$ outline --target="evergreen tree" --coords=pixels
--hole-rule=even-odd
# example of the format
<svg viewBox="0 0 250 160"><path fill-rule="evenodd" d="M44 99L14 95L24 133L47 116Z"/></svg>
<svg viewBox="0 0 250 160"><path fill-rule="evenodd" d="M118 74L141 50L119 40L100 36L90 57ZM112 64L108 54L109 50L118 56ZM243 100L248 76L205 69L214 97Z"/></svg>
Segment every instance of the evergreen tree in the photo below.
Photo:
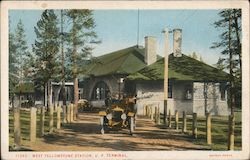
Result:
<svg viewBox="0 0 250 160"><path fill-rule="evenodd" d="M226 68L224 61L225 63L225 59L220 57L217 62L214 66L218 69L222 71Z"/></svg>
<svg viewBox="0 0 250 160"><path fill-rule="evenodd" d="M85 60L90 58L93 49L93 44L96 44L100 42L95 39L97 39L97 35L96 34L93 30L95 26L95 24L92 11L87 9L81 10L74 9L72 10L67 10L66 14L69 21L72 23L71 28L69 32L67 37L68 45L69 46L67 51L69 59L68 63L70 70L70 74L73 78L74 82L74 92L75 118L76 118L78 110L78 74L84 72L84 64Z"/></svg>
<svg viewBox="0 0 250 160"><path fill-rule="evenodd" d="M14 99L14 95L15 87L17 86L19 78L18 73L18 64L16 54L16 44L14 42L14 34L10 32L9 33L9 97L11 100L12 106L13 104Z"/></svg>
<svg viewBox="0 0 250 160"><path fill-rule="evenodd" d="M58 27L57 26L58 22L57 21L57 17L54 12L53 10L46 10L41 14L41 19L37 22L37 26L33 29L35 29L36 37L37 37L33 46L33 50L35 54L36 60L35 58L36 63L35 67L36 69L36 73L34 77L34 79L36 82L38 86L44 86L44 92L46 92L46 88L49 84L52 79L56 79L59 75L58 70L59 68L57 55L59 51L59 36L60 36ZM52 96L50 92L48 92L48 97L47 102L44 103L50 105L50 97Z"/></svg>
<svg viewBox="0 0 250 160"><path fill-rule="evenodd" d="M27 80L27 79L24 74L25 72L25 67L27 63L28 59L28 54L29 54L25 35L24 26L21 20L22 19L20 19L17 25L14 33L9 32L9 95L13 105L15 88L16 88L22 83ZM20 96L22 91L20 87L19 90L20 88L19 99L20 101ZM21 101L18 102L21 103Z"/></svg>
<svg viewBox="0 0 250 160"><path fill-rule="evenodd" d="M197 52L193 52L191 57L197 60L198 58L197 54L195 53Z"/></svg>
<svg viewBox="0 0 250 160"><path fill-rule="evenodd" d="M204 63L202 56L200 54L200 57L199 61Z"/></svg>
<svg viewBox="0 0 250 160"><path fill-rule="evenodd" d="M219 12L220 20L214 23L215 27L223 30L220 36L220 42L215 42L211 48L220 48L222 49L221 53L226 57L224 61L226 65L227 69L229 69L229 83L230 81L229 90L229 103L228 103L231 108L231 115L230 119L228 149L233 149L234 139L234 126L235 128L234 117L235 117L234 112L237 102L241 101L241 47L240 36L241 30L239 26L238 20L242 19L241 18L241 10L231 9L226 9Z"/></svg>
<svg viewBox="0 0 250 160"><path fill-rule="evenodd" d="M17 25L17 29L16 27L14 38L16 49L15 48L16 52L15 55L17 60L18 68L18 74L20 79L20 83L21 83L26 80L26 77L24 75L25 71L27 68L28 57L29 55L28 48L26 40L26 34L25 36L24 26L21 20L20 19Z"/></svg>
<svg viewBox="0 0 250 160"><path fill-rule="evenodd" d="M231 9L226 9L219 12L219 17L220 15L221 19L215 22L214 25L216 28L221 29L222 32L220 36L220 42L215 42L211 48L220 48L221 50L221 54L224 55L223 59L219 59L219 62L225 64L225 68L229 70L230 74L230 93L229 100L231 108L231 113L233 114L235 106L235 94L240 95L236 92L241 92L241 88L236 88L236 83L237 79L241 79L241 44L240 37L241 33L241 29L239 23L238 23L241 19L241 10ZM237 97L237 98L240 102L241 97ZM239 83L241 84L241 80L240 81Z"/></svg>

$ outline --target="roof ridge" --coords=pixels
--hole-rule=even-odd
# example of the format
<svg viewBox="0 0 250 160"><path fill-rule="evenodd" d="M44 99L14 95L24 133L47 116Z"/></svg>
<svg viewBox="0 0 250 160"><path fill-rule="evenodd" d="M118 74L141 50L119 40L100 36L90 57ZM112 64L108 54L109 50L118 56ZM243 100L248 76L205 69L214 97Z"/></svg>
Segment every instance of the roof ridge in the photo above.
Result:
<svg viewBox="0 0 250 160"><path fill-rule="evenodd" d="M118 50L114 51L101 55L95 58L108 56L115 53L120 52L124 50L128 50L134 48L136 45L129 47Z"/></svg>

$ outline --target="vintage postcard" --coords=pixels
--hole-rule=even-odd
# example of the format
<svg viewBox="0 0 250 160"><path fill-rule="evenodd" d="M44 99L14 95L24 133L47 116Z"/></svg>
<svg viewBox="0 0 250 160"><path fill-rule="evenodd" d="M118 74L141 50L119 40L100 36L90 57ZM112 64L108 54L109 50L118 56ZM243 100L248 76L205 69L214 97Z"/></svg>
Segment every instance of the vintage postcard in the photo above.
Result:
<svg viewBox="0 0 250 160"><path fill-rule="evenodd" d="M243 1L2 1L1 6L1 158L6 160L13 159L23 160L30 159L43 160L47 159L118 160L132 160L199 159L250 159L249 143L249 1Z"/></svg>

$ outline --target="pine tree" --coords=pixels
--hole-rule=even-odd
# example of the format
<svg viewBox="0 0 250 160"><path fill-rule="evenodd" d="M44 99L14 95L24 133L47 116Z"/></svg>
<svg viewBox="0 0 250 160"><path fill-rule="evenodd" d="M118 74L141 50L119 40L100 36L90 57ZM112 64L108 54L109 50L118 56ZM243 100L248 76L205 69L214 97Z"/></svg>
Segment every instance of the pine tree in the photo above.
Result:
<svg viewBox="0 0 250 160"><path fill-rule="evenodd" d="M214 66L218 69L222 71L226 68L225 63L225 59L220 57L217 62Z"/></svg>
<svg viewBox="0 0 250 160"><path fill-rule="evenodd" d="M204 63L202 56L200 54L200 57L199 61Z"/></svg>
<svg viewBox="0 0 250 160"><path fill-rule="evenodd" d="M235 96L237 90L239 90L235 88L236 84L236 77L240 79L240 77L236 75L241 75L241 51L240 32L241 30L239 26L238 21L241 17L240 10L230 9L226 9L219 12L220 20L215 22L214 26L219 29L223 29L223 31L220 36L220 42L215 42L211 48L221 48L221 53L225 58L219 60L220 64L224 63L227 70L228 69L230 73L230 93L229 100L231 108L231 113L233 114L235 106Z"/></svg>
<svg viewBox="0 0 250 160"><path fill-rule="evenodd" d="M225 60L223 60L225 63L228 70L229 68L229 80L230 84L229 97L229 104L231 108L230 124L229 131L229 138L228 149L233 149L234 139L234 128L235 126L234 121L235 115L234 117L234 112L236 105L236 96L238 95L239 102L240 100L239 93L241 93L241 88L235 83L239 80L241 85L241 76L237 76L242 74L241 73L241 48L240 35L241 31L238 23L238 19L242 19L241 18L240 10L230 9L226 9L219 12L220 20L214 23L215 27L220 29L224 29L220 36L220 42L215 42L211 48L220 48L222 49L221 53L226 56Z"/></svg>
<svg viewBox="0 0 250 160"><path fill-rule="evenodd" d="M14 34L10 32L9 33L9 97L11 101L12 106L13 105L14 97L15 93L14 95L15 87L17 86L19 78L18 73L18 64L16 54L16 46L14 39Z"/></svg>
<svg viewBox="0 0 250 160"><path fill-rule="evenodd" d="M70 70L70 74L73 78L74 82L74 97L75 113L74 117L76 118L77 117L78 107L78 74L84 71L84 61L90 57L93 49L93 44L96 44L100 42L95 39L97 39L97 35L96 34L93 30L95 26L95 24L92 11L87 9L81 10L74 9L72 10L68 10L66 13L67 17L72 24L72 26L68 34L67 40L68 42L68 53Z"/></svg>
<svg viewBox="0 0 250 160"><path fill-rule="evenodd" d="M34 79L37 83L40 86L44 86L44 92L46 92L46 88L49 84L52 79L54 80L54 79L58 78L59 73L58 68L58 60L57 55L59 51L59 36L60 36L58 27L57 26L58 22L57 21L57 17L54 12L53 10L46 10L41 14L41 19L37 22L37 26L33 29L35 29L36 37L35 43L33 46L33 50L35 54L36 60L36 65L35 67L37 71L36 72ZM51 105L50 102L50 97L52 96L50 92L48 92L48 99L45 103L49 104L47 106Z"/></svg>
<svg viewBox="0 0 250 160"><path fill-rule="evenodd" d="M21 83L26 80L25 76L24 74L26 69L27 69L26 65L28 61L28 54L29 56L28 48L26 40L26 34L25 36L24 26L21 20L22 19L20 19L17 25L17 27L15 31L14 42L16 46L16 51L15 55L17 60L18 66L18 74L20 79L20 83Z"/></svg>
<svg viewBox="0 0 250 160"><path fill-rule="evenodd" d="M10 76L9 83L10 81L9 85L10 97L13 104L14 97L14 93L16 87L17 89L19 84L20 85L25 81L27 80L25 76L24 77L26 62L27 64L28 54L29 54L27 45L25 32L24 30L24 26L21 20L22 19L20 19L17 25L14 33L9 32L9 78ZM19 105L21 105L21 97L22 91L20 87L19 88Z"/></svg>
<svg viewBox="0 0 250 160"><path fill-rule="evenodd" d="M193 52L191 56L193 58L197 60L198 58L197 54L195 53L197 52Z"/></svg>

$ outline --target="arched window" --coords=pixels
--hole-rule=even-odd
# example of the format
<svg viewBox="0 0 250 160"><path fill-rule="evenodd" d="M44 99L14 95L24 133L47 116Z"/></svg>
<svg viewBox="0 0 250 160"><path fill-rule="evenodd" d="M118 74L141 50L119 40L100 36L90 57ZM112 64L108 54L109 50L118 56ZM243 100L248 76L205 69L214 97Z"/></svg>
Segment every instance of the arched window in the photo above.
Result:
<svg viewBox="0 0 250 160"><path fill-rule="evenodd" d="M95 86L92 92L92 99L95 100L104 100L107 96L108 92L110 92L110 91L106 83L102 81L100 82L98 82Z"/></svg>

